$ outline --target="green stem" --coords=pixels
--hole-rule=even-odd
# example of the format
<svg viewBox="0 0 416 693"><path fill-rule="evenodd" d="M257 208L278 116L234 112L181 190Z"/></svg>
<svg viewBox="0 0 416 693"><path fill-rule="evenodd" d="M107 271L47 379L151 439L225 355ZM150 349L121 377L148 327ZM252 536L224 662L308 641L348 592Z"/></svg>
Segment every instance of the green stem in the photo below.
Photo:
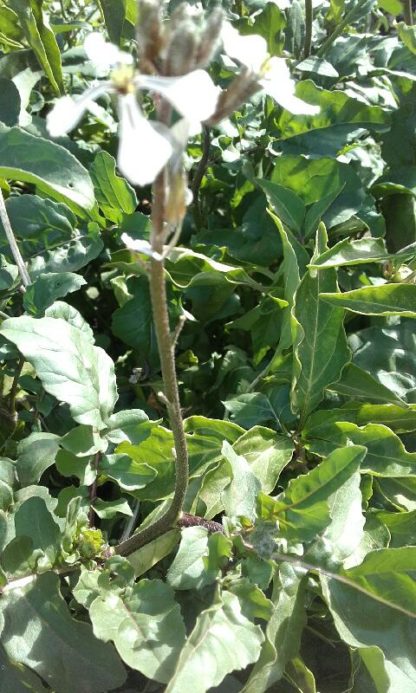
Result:
<svg viewBox="0 0 416 693"><path fill-rule="evenodd" d="M18 385L18 381L22 371L24 363L24 359L25 358L21 357L18 362L9 395L9 411L13 419L17 421L16 402L17 391Z"/></svg>
<svg viewBox="0 0 416 693"><path fill-rule="evenodd" d="M414 21L413 22L413 17L412 0L403 0L404 16L405 23L408 25L413 25Z"/></svg>
<svg viewBox="0 0 416 693"><path fill-rule="evenodd" d="M25 288L30 285L31 281L23 259L17 244L6 208L2 191L0 187L0 217L8 243L10 248L15 262L17 266L23 287Z"/></svg>
<svg viewBox="0 0 416 693"><path fill-rule="evenodd" d="M334 42L344 31L353 19L356 7L354 5L350 10L339 23L332 33L321 46L317 53L318 57L323 57L328 49Z"/></svg>
<svg viewBox="0 0 416 693"><path fill-rule="evenodd" d="M309 56L311 52L312 42L312 31L313 15L313 11L312 0L305 0L305 28L304 51L304 56L305 60Z"/></svg>
<svg viewBox="0 0 416 693"><path fill-rule="evenodd" d="M189 472L187 447L180 404L176 374L173 338L170 330L164 266L164 261L152 259L150 266L150 291L153 315L160 359L162 375L164 386L164 395L163 399L167 405L171 429L173 434L175 453L175 469L176 473L174 494L171 503L166 511L160 518L117 546L114 551L120 555L128 555L166 532L175 525L181 514L187 488ZM154 183L152 211L152 250L162 255L165 236L164 212L165 204L165 172L161 172Z"/></svg>
<svg viewBox="0 0 416 693"><path fill-rule="evenodd" d="M208 126L204 126L202 134L202 155L194 175L191 186L193 197L193 211L195 224L198 229L202 226L202 217L199 196L199 190L209 161L210 147L211 142L210 137L210 131Z"/></svg>

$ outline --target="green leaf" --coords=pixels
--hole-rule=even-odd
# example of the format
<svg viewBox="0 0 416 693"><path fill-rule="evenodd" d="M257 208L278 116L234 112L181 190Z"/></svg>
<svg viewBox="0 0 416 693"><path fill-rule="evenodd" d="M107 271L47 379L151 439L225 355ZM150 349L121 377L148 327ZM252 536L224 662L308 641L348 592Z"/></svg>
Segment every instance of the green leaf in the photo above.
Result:
<svg viewBox="0 0 416 693"><path fill-rule="evenodd" d="M100 348L92 345L83 332L73 327L63 320L45 317L40 319L23 316L17 318L11 318L3 322L0 332L3 336L15 344L27 360L32 363L46 391L55 396L58 400L68 403L73 418L80 423L95 426L100 430L106 427L108 418L112 412L117 398L117 394L113 363L110 357Z"/></svg>
<svg viewBox="0 0 416 693"><path fill-rule="evenodd" d="M200 589L216 580L218 570L207 570L206 566L208 554L208 533L206 529L202 527L190 527L182 529L181 540L178 551L167 573L167 582L176 590Z"/></svg>
<svg viewBox="0 0 416 693"><path fill-rule="evenodd" d="M367 453L361 467L361 471L379 476L396 477L412 475L416 475L416 453L407 452L400 438L387 427L379 424L370 424L360 427L353 423L341 420L322 426L316 438L309 439L311 449L319 454L320 441L327 441L330 446L361 445L367 447Z"/></svg>
<svg viewBox="0 0 416 693"><path fill-rule="evenodd" d="M100 473L106 477L113 480L119 484L121 488L131 492L145 487L157 478L157 472L153 467L146 463L137 462L127 455L121 454L107 455L103 457L100 463Z"/></svg>
<svg viewBox="0 0 416 693"><path fill-rule="evenodd" d="M350 359L350 355L343 326L343 311L326 305L321 299L321 292L327 290L332 286L335 291L337 287L335 270L331 269L316 273L316 277L309 273L305 274L296 293L293 309L292 329L294 336L294 358L292 388L292 406L301 416L303 421L313 411L323 398L325 388L340 379L343 369ZM327 243L322 229L318 233L315 254L320 253Z"/></svg>
<svg viewBox="0 0 416 693"><path fill-rule="evenodd" d="M403 42L406 47L412 52L410 53L416 54L416 34L415 27L406 25L404 22L398 22L398 34L400 38Z"/></svg>
<svg viewBox="0 0 416 693"><path fill-rule="evenodd" d="M287 225L290 229L298 233L301 232L305 215L305 206L302 200L296 193L289 189L270 181L264 180L256 180L265 193L269 204L283 223Z"/></svg>
<svg viewBox="0 0 416 693"><path fill-rule="evenodd" d="M91 328L76 308L66 303L59 301L55 301L45 312L45 317L56 318L56 319L61 318L78 330L82 332L85 338L92 344L94 344L94 339L93 332Z"/></svg>
<svg viewBox="0 0 416 693"><path fill-rule="evenodd" d="M63 693L73 693L76 680L78 693L102 693L122 685L125 679L125 672L112 647L101 642L94 637L90 626L72 619L67 606L59 591L59 577L50 572L40 575L24 587L9 590L2 595L0 607L5 618L5 625L2 635L3 647L11 660L26 665L46 680L51 687Z"/></svg>
<svg viewBox="0 0 416 693"><path fill-rule="evenodd" d="M128 559L134 569L134 573L136 577L143 575L166 556L170 554L178 543L180 538L180 529L175 529L167 532L156 539L148 543L143 547L129 555Z"/></svg>
<svg viewBox="0 0 416 693"><path fill-rule="evenodd" d="M126 499L123 498L106 501L98 498L92 504L94 511L100 519L112 519L119 514L126 516L132 516L133 514L131 509Z"/></svg>
<svg viewBox="0 0 416 693"><path fill-rule="evenodd" d="M56 559L59 551L59 546L60 530L59 526L55 521L47 507L44 500L40 498L33 497L28 499L20 506L15 515L15 528L17 537L28 537L32 540L34 549L41 549L47 558L50 565L52 565Z"/></svg>
<svg viewBox="0 0 416 693"><path fill-rule="evenodd" d="M416 547L408 547L393 549L383 549L369 553L360 565L341 572L339 576L321 577L324 595L333 616L336 627L342 638L352 647L365 647L376 646L380 648L390 666L387 671L394 674L396 666L402 673L402 681L406 681L408 690L412 690L416 681L416 660L413 642L415 631L415 584L414 577L416 554Z"/></svg>
<svg viewBox="0 0 416 693"><path fill-rule="evenodd" d="M342 125L350 125L353 130L361 127L377 131L388 129L390 121L390 113L378 106L368 105L361 100L356 99L342 91L331 91L318 88L310 79L297 83L296 95L308 103L320 106L320 112L313 116L294 115L284 109L278 121L278 126L281 132L281 138L285 140L307 132L318 130L321 136L325 130L334 129Z"/></svg>
<svg viewBox="0 0 416 693"><path fill-rule="evenodd" d="M284 563L276 569L273 586L273 591L271 599L274 607L268 624L266 628L265 638L258 661L255 664L245 685L242 689L242 693L259 693L267 689L282 678L287 664L299 651L302 632L306 624L305 601L305 582L292 566Z"/></svg>
<svg viewBox="0 0 416 693"><path fill-rule="evenodd" d="M13 81L9 79L0 78L0 92L2 95L2 100L0 106L0 121L7 126L13 126L18 124L21 105L21 101L19 92ZM1 13L0 15L0 22L1 20Z"/></svg>
<svg viewBox="0 0 416 693"><path fill-rule="evenodd" d="M337 161L328 157L321 157L317 159L307 159L301 156L282 155L277 161L272 174L272 182L288 188L297 194L303 201L305 205L312 205L332 196L333 202L323 216L325 224L330 227L348 220L361 209L365 201L365 194L361 181L351 166Z"/></svg>
<svg viewBox="0 0 416 693"><path fill-rule="evenodd" d="M29 690L32 693L46 693L47 689L36 675L28 669L20 664L10 661L7 657L2 646L0 646L0 670L2 674L0 681L0 693L28 693Z"/></svg>
<svg viewBox="0 0 416 693"><path fill-rule="evenodd" d="M133 214L137 206L137 199L133 188L122 178L115 174L115 159L105 151L101 151L97 153L89 171L94 184L96 199L99 207L106 219L114 223L119 224L123 218L123 214Z"/></svg>
<svg viewBox="0 0 416 693"><path fill-rule="evenodd" d="M99 0L99 4L102 11L109 36L111 42L119 46L122 38L130 39L134 38L134 29L136 25L138 17L137 3L133 0Z"/></svg>
<svg viewBox="0 0 416 693"><path fill-rule="evenodd" d="M21 441L18 446L18 456L16 465L17 475L22 486L26 486L38 483L44 471L54 464L56 455L59 449L59 437L52 433L32 433Z"/></svg>
<svg viewBox="0 0 416 693"><path fill-rule="evenodd" d="M323 301L327 302L334 306L342 307L356 313L367 315L379 315L383 316L396 315L400 315L404 317L416 317L416 310L415 306L416 294L416 286L409 284L385 284L380 286L368 286L358 289L337 294L321 292L320 297Z"/></svg>
<svg viewBox="0 0 416 693"><path fill-rule="evenodd" d="M230 465L232 473L232 477L231 481L222 494L222 499L226 513L229 517L236 516L243 516L248 518L254 520L255 514L256 499L258 494L261 489L261 485L247 461L243 456L237 455L229 443L225 440L222 447L222 453L224 457Z"/></svg>
<svg viewBox="0 0 416 693"><path fill-rule="evenodd" d="M112 330L113 334L127 344L135 349L137 356L140 360L145 360L153 368L157 368L159 364L159 357L158 353L150 299L149 286L147 278L143 277L134 280L129 285L133 297L122 306L112 313Z"/></svg>
<svg viewBox="0 0 416 693"><path fill-rule="evenodd" d="M277 497L270 506L271 518L278 520L280 527L280 532L294 541L310 541L330 524L331 518L331 510L329 502L329 498L340 489L345 482L358 470L366 452L366 448L359 446L351 446L335 450L327 458L306 474L298 476L290 481L285 491Z"/></svg>
<svg viewBox="0 0 416 693"><path fill-rule="evenodd" d="M185 630L179 606L174 599L172 588L160 580L144 580L134 585L133 589L124 595L118 595L111 592L104 592L90 604L89 611L95 634L105 641L112 640L122 659L132 668L140 671L146 676L165 684L170 680L179 654L185 639Z"/></svg>
<svg viewBox="0 0 416 693"><path fill-rule="evenodd" d="M318 269L332 267L349 266L384 261L389 257L383 239L365 238L356 240L344 239L314 259L313 263L308 266L313 269Z"/></svg>
<svg viewBox="0 0 416 693"><path fill-rule="evenodd" d="M260 423L266 423L274 420L280 426L279 422L276 418L276 414L268 397L262 393L245 393L234 398L223 402L225 409L230 415L233 421L248 429Z"/></svg>
<svg viewBox="0 0 416 693"><path fill-rule="evenodd" d="M6 206L13 230L18 240L22 254L28 264L29 273L32 280L43 272L52 272L75 271L82 267L98 255L104 245L97 224L90 223L87 229L76 230L76 217L70 209L64 204L34 195L24 194L10 197L6 200ZM12 259L5 236L0 242L0 251Z"/></svg>
<svg viewBox="0 0 416 693"><path fill-rule="evenodd" d="M240 437L233 445L233 449L237 455L242 455L248 462L252 471L261 484L261 489L264 493L268 493L272 492L276 485L278 479L281 472L291 460L294 449L294 445L290 438L276 433L270 429L259 426L254 426Z"/></svg>
<svg viewBox="0 0 416 693"><path fill-rule="evenodd" d="M350 363L343 369L340 380L330 385L328 389L353 399L357 398L382 402L404 404L404 402L396 393L385 386L364 369L359 367L353 363Z"/></svg>
<svg viewBox="0 0 416 693"><path fill-rule="evenodd" d="M199 615L194 628L181 651L177 665L166 689L166 693L180 693L191 690L195 693L204 693L212 687L219 685L226 675L233 671L243 669L249 664L257 660L264 637L259 626L255 625L243 615L238 598L231 593L223 592L218 601Z"/></svg>
<svg viewBox="0 0 416 693"><path fill-rule="evenodd" d="M19 17L20 23L26 38L51 84L55 92L59 94L64 92L61 58L60 51L54 33L50 27L46 16L42 10L43 0L10 0L10 5Z"/></svg>
<svg viewBox="0 0 416 693"><path fill-rule="evenodd" d="M0 176L10 179L34 184L40 190L59 202L64 202L81 217L86 218L93 216L89 212L93 210L95 202L93 186L88 172L68 150L55 143L40 137L36 137L16 127L0 129Z"/></svg>
<svg viewBox="0 0 416 693"><path fill-rule="evenodd" d="M65 296L69 293L79 290L81 286L86 284L85 279L79 275L68 272L40 274L34 282L26 290L23 300L23 304L26 310L33 315L39 317L44 314L45 310L52 305L55 300Z"/></svg>

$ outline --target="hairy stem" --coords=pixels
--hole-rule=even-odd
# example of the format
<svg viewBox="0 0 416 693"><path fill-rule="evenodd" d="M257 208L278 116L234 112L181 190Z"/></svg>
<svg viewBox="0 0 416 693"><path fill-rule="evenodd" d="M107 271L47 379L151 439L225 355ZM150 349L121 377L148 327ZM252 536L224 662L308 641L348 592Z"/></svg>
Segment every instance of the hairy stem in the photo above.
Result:
<svg viewBox="0 0 416 693"><path fill-rule="evenodd" d="M163 534L175 525L181 513L188 483L188 455L180 404L175 365L174 348L169 322L164 266L164 261L152 259L150 267L150 291L153 315L161 364L162 375L164 386L164 399L167 405L170 423L174 439L176 476L174 494L171 503L166 511L160 518L117 546L115 552L121 555L128 555ZM165 190L165 173L161 172L155 182L153 192L152 219L152 250L162 255L164 242L166 234L164 224Z"/></svg>
<svg viewBox="0 0 416 693"><path fill-rule="evenodd" d="M90 527L94 527L94 522L95 514L93 504L97 497L97 483L98 469L101 457L101 453L97 452L94 457L94 467L96 474L95 478L93 482L89 488L89 492L90 506L88 518Z"/></svg>
<svg viewBox="0 0 416 693"><path fill-rule="evenodd" d="M312 31L313 15L313 11L312 0L305 0L305 28L304 51L304 59L308 58L311 52L312 42Z"/></svg>
<svg viewBox="0 0 416 693"><path fill-rule="evenodd" d="M413 25L414 21L413 22L413 17L412 0L403 0L404 19L406 24L409 25Z"/></svg>
<svg viewBox="0 0 416 693"><path fill-rule="evenodd" d="M10 248L15 262L17 266L23 287L25 288L30 285L31 281L23 259L16 241L7 211L5 204L4 197L0 187L0 217L5 233Z"/></svg>

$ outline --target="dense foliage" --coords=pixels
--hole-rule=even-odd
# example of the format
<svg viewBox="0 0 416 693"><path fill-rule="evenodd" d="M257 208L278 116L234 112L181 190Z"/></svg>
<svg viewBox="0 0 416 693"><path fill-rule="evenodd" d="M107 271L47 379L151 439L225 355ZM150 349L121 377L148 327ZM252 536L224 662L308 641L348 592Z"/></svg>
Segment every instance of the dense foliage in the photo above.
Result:
<svg viewBox="0 0 416 693"><path fill-rule="evenodd" d="M411 5L397 0L274 0L224 0L223 15L243 35L257 34L266 39L269 55L287 57L299 99L320 107L316 115L293 115L260 90L227 119L205 127L188 142L186 165L193 194L178 244L167 252L165 274L191 477L180 522L132 553L117 549L143 523L149 525L168 508L175 484L175 459L146 273L146 256L125 247L121 234L146 241L150 236L151 187L134 187L117 171L117 108L111 94L104 95L68 136L52 138L45 120L58 96L82 94L100 76L82 49L91 29L136 56L137 0L0 0L0 186L6 199L0 243L0 375L1 379L0 462L0 693L97 693L107 691L230 692L411 693L416 690L416 322L416 30L411 24ZM220 41L209 69L213 81L225 90L239 65L223 52ZM23 260L20 268L5 233L9 221ZM179 2L164 3L165 18L180 16ZM154 117L152 95L143 94L142 109Z"/></svg>

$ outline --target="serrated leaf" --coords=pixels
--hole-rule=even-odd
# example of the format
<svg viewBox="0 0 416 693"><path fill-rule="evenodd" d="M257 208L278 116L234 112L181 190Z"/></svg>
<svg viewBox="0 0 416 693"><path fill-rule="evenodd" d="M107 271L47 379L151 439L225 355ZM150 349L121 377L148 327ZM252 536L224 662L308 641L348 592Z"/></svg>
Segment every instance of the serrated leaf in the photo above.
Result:
<svg viewBox="0 0 416 693"><path fill-rule="evenodd" d="M24 587L7 591L2 596L0 607L5 618L5 627L2 634L3 647L11 660L24 664L44 678L50 686L62 693L73 693L76 680L78 693L102 693L122 685L125 679L124 669L112 647L96 639L93 634L90 625L73 620L68 608L59 591L59 577L50 572L41 575Z"/></svg>
<svg viewBox="0 0 416 693"><path fill-rule="evenodd" d="M2 335L15 344L27 360L32 363L46 391L55 396L58 400L68 403L73 418L80 423L95 426L100 430L106 427L107 419L111 414L117 399L114 365L110 357L100 348L92 345L84 333L61 319L47 318L37 319L25 316L4 320L0 331Z"/></svg>
<svg viewBox="0 0 416 693"><path fill-rule="evenodd" d="M416 286L409 284L385 284L380 286L368 286L358 289L337 294L333 294L324 292L320 293L320 298L334 306L342 307L356 313L367 315L378 315L382 316L399 315L406 317L416 318L415 302L416 298Z"/></svg>
<svg viewBox="0 0 416 693"><path fill-rule="evenodd" d="M172 588L159 580L142 580L135 584L132 590L123 596L112 593L104 593L96 598L89 607L89 611L95 634L106 641L112 640L123 660L132 668L140 671L146 676L166 684L170 679L185 638L185 630L179 606L175 601Z"/></svg>
<svg viewBox="0 0 416 693"><path fill-rule="evenodd" d="M201 613L198 617L194 628L182 649L177 665L166 689L166 693L181 693L190 689L195 693L204 693L212 687L219 685L226 675L233 671L243 669L258 658L261 645L264 639L261 629L243 615L238 599L234 594L223 592L218 602Z"/></svg>

